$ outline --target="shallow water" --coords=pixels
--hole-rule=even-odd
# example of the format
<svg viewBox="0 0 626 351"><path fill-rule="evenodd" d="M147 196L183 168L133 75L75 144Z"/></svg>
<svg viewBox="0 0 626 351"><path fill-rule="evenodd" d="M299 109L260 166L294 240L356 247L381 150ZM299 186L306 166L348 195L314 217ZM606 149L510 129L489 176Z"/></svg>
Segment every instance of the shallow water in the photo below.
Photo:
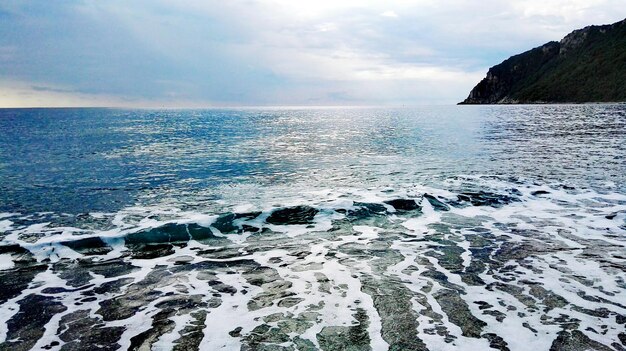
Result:
<svg viewBox="0 0 626 351"><path fill-rule="evenodd" d="M496 106L430 107L411 109L271 109L157 111L96 109L0 110L0 349L136 349L351 350L544 349L567 350L579 347L602 350L622 350L626 345L626 105L574 105L570 106Z"/></svg>

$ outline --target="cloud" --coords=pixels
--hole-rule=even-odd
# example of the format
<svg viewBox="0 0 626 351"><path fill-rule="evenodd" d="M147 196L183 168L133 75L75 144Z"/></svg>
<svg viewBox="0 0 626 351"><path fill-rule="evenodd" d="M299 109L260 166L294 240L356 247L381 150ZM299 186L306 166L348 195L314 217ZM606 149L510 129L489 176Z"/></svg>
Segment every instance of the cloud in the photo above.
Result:
<svg viewBox="0 0 626 351"><path fill-rule="evenodd" d="M72 89L64 89L51 87L34 85L29 88L32 90L38 92L46 92L65 93L75 93L76 91Z"/></svg>
<svg viewBox="0 0 626 351"><path fill-rule="evenodd" d="M388 10L380 14L380 15L384 17L396 18L399 16L393 11Z"/></svg>
<svg viewBox="0 0 626 351"><path fill-rule="evenodd" d="M113 106L130 106L134 104L127 102L124 104L119 98L109 96L84 94L70 89L65 89L56 87L40 86L39 85L31 86L22 82L2 80L0 83L0 106L7 107L74 107L79 106L90 107Z"/></svg>
<svg viewBox="0 0 626 351"><path fill-rule="evenodd" d="M388 104L453 103L462 99L491 66L512 55L549 41L559 39L572 30L591 24L610 23L626 17L626 10L618 0L553 0L483 1L479 3L459 0L397 0L384 2L369 0L301 0L235 0L222 2L157 0L70 1L52 4L41 0L7 1L0 3L0 88L15 101L21 96L41 96L43 100L62 95L65 102L73 95L77 102L159 106L188 104L196 106L228 105L335 104Z"/></svg>

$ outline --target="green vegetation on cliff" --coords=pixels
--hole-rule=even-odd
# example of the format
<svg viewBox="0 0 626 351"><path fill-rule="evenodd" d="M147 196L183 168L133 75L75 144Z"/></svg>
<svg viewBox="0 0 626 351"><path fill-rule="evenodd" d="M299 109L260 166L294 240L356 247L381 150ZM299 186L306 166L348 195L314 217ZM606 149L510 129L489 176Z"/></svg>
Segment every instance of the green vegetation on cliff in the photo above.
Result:
<svg viewBox="0 0 626 351"><path fill-rule="evenodd" d="M626 20L609 25L591 26L572 32L559 42L550 42L521 54L512 57L489 69L487 76L475 87L461 104L547 103L618 102L626 101Z"/></svg>

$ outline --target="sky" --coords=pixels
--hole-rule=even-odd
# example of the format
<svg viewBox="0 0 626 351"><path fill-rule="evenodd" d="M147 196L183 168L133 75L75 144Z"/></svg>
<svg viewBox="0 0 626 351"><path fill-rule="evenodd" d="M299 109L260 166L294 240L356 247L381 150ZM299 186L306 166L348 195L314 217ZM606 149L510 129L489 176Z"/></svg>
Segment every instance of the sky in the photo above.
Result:
<svg viewBox="0 0 626 351"><path fill-rule="evenodd" d="M464 99L474 85L484 77L488 68L513 55L562 37L573 30L592 24L609 24L626 18L625 0L394 0L382 1L360 0L88 0L1 0L0 5L0 107L74 106L166 107L277 106L400 106L452 104Z"/></svg>

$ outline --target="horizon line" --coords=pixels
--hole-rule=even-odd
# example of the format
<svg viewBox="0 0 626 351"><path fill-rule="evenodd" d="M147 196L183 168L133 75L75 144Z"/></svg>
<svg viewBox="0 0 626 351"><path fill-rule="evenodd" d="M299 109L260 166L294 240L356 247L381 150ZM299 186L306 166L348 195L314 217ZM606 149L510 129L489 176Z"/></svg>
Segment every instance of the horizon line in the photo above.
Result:
<svg viewBox="0 0 626 351"><path fill-rule="evenodd" d="M240 110L256 110L267 109L274 110L305 109L371 109L380 108L395 109L424 107L477 106L531 106L572 105L605 105L626 104L626 101L615 101L613 102L567 102L559 103L555 102L549 103L530 103L508 104L462 104L458 103L436 104L395 105L230 105L226 106L176 107L171 106L151 107L106 106L19 106L15 107L5 106L0 106L0 110L15 110L38 109L95 109L140 110Z"/></svg>
<svg viewBox="0 0 626 351"><path fill-rule="evenodd" d="M177 110L224 109L322 109L345 108L355 109L362 108L406 108L432 106L453 106L457 103L443 103L441 104L424 104L380 105L239 105L207 106L0 106L0 110L13 109L98 109L125 109L130 110L134 109L141 110L152 110L156 109L167 110Z"/></svg>

